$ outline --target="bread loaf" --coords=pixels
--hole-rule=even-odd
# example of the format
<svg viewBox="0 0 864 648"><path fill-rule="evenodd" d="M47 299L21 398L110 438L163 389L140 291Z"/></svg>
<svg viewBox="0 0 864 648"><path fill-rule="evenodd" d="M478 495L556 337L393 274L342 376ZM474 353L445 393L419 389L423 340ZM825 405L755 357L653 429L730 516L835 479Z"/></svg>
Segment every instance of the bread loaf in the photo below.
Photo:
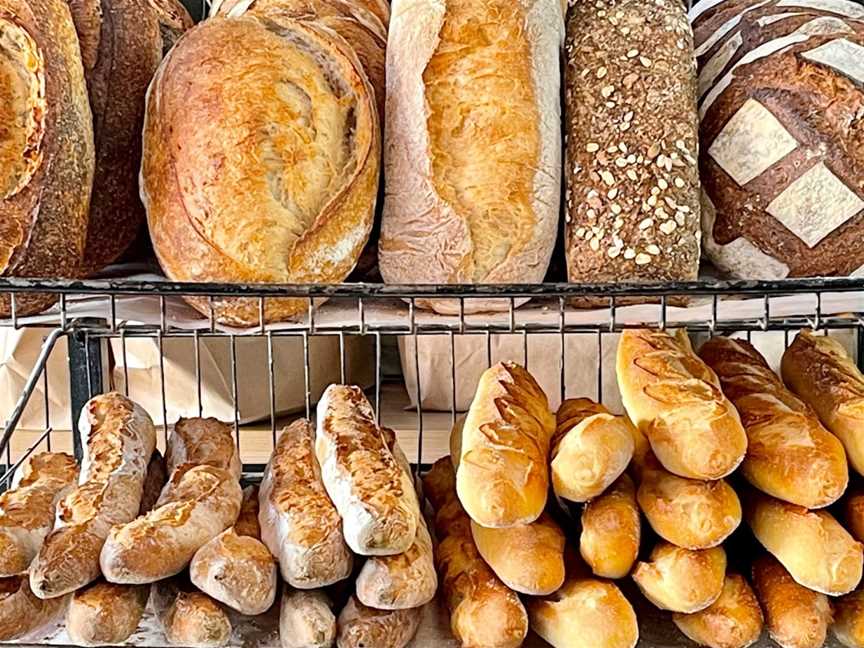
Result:
<svg viewBox="0 0 864 648"><path fill-rule="evenodd" d="M65 278L80 276L95 163L92 121L79 45L67 3L62 0L3 0L0 4L0 97L0 123L4 124L4 134L0 143L0 276ZM17 316L35 313L53 303L57 297L50 295L18 295L15 306ZM10 294L0 294L0 319L11 316Z"/></svg>
<svg viewBox="0 0 864 648"><path fill-rule="evenodd" d="M387 50L387 108L385 154L386 188L379 253L381 274L387 283L537 283L545 277L558 230L561 177L560 84L559 52L564 35L559 0L434 0L395 0ZM466 301L465 312L508 309L509 299ZM455 314L460 305L454 300L417 300L417 305Z"/></svg>
<svg viewBox="0 0 864 648"><path fill-rule="evenodd" d="M745 500L745 512L747 521L756 538L785 568L796 582L807 588L831 596L838 596L852 591L861 580L864 557L861 544L855 541L843 527L826 511L813 511L752 491Z"/></svg>
<svg viewBox="0 0 864 648"><path fill-rule="evenodd" d="M173 428L168 440L165 460L169 474L174 474L183 464L192 465L208 465L226 470L236 479L240 479L242 471L237 445L233 437L231 429L228 425L213 418L180 418Z"/></svg>
<svg viewBox="0 0 864 648"><path fill-rule="evenodd" d="M700 645L712 648L744 648L755 643L761 635L763 624L763 615L752 589L745 579L739 574L730 574L726 578L721 595L713 604L698 612L691 614L674 614L673 619L676 625L686 636Z"/></svg>
<svg viewBox="0 0 864 648"><path fill-rule="evenodd" d="M554 594L544 599L532 599L527 605L531 626L536 633L555 648L632 648L636 645L639 635L636 616L630 604L615 585L609 582L592 579L574 579L569 580Z"/></svg>
<svg viewBox="0 0 864 648"><path fill-rule="evenodd" d="M864 429L864 376L839 342L827 336L817 335L809 330L802 330L782 356L781 373L785 384L816 412L824 426L840 439L845 449L849 463L860 474L864 474L864 439L861 434Z"/></svg>
<svg viewBox="0 0 864 648"><path fill-rule="evenodd" d="M556 432L552 439L550 472L554 491L559 497L576 502L588 501L604 492L626 469L633 455L634 445L632 425L624 416L614 416L602 405L585 398L564 400L556 414Z"/></svg>
<svg viewBox="0 0 864 648"><path fill-rule="evenodd" d="M150 587L145 585L133 586L113 584L100 580L75 592L72 597L66 615L66 630L70 640L76 645L87 646L113 646L122 645L137 629L142 618L150 593Z"/></svg>
<svg viewBox="0 0 864 648"><path fill-rule="evenodd" d="M352 0L352 3L357 6L365 9L377 17L381 22L385 29L389 28L391 13L390 5L388 0Z"/></svg>
<svg viewBox="0 0 864 648"><path fill-rule="evenodd" d="M393 555L405 552L415 540L417 529L416 496L412 482L396 462L377 425L372 407L359 387L331 385L324 393L317 407L316 453L320 463L324 485L342 519L345 540L354 552L363 555Z"/></svg>
<svg viewBox="0 0 864 648"><path fill-rule="evenodd" d="M770 556L763 556L753 563L753 581L756 593L765 615L766 624L771 638L782 648L821 648L825 642L828 628L831 622L831 611L827 596L823 594L812 591L796 583L790 575L777 560Z"/></svg>
<svg viewBox="0 0 864 648"><path fill-rule="evenodd" d="M78 467L74 459L67 454L46 452L30 456L16 472L10 489L0 495L0 577L9 577L26 572L54 524L56 503L76 484L78 476Z"/></svg>
<svg viewBox="0 0 864 648"><path fill-rule="evenodd" d="M351 47L324 27L293 21L274 23L247 14L236 19L210 19L187 34L164 60L149 90L143 137L142 194L154 247L164 272L173 280L260 283L331 283L343 280L354 266L371 230L378 189L380 136L373 91ZM258 325L261 305L259 299L189 299L194 307L224 323L241 326ZM309 309L308 299L273 298L264 303L264 321L281 321ZM200 61L207 60L209 73L201 74Z"/></svg>
<svg viewBox="0 0 864 648"><path fill-rule="evenodd" d="M194 590L185 583L177 579L159 581L152 586L151 603L168 644L182 646L186 648L218 648L228 645L232 630L231 622L224 610L212 599L205 594Z"/></svg>
<svg viewBox="0 0 864 648"><path fill-rule="evenodd" d="M864 590L859 589L833 601L832 607L833 613L833 619L832 632L840 643L851 648L864 648Z"/></svg>
<svg viewBox="0 0 864 648"><path fill-rule="evenodd" d="M337 632L336 619L327 596L322 590L299 591L286 589L281 602L279 628L280 641L282 648L331 648L334 644Z"/></svg>
<svg viewBox="0 0 864 648"><path fill-rule="evenodd" d="M461 459L462 437L466 416L463 415L457 418L454 423L451 430L449 440L450 458L453 463L454 469L458 469L459 462Z"/></svg>
<svg viewBox="0 0 864 648"><path fill-rule="evenodd" d="M58 503L55 528L47 537L30 569L30 586L34 594L42 598L51 598L74 591L95 580L100 574L99 558L100 552L112 526L124 524L134 519L139 512L148 461L155 450L156 434L152 419L140 406L115 391L90 399L81 412L78 428L82 437L86 440L78 486Z"/></svg>
<svg viewBox="0 0 864 648"><path fill-rule="evenodd" d="M718 479L730 473L741 463L747 448L747 438L736 410L722 392L716 374L693 352L687 333L680 329L674 335L658 330L635 329L625 331L620 338L617 354L617 375L623 403L631 420L647 438L656 456L666 469L679 476L697 479Z"/></svg>
<svg viewBox="0 0 864 648"><path fill-rule="evenodd" d="M727 560L725 551L720 547L696 551L681 548L661 540L651 552L649 562L639 562L633 572L633 579L645 597L660 609L689 614L705 609L719 598L723 589L726 573Z"/></svg>
<svg viewBox="0 0 864 648"><path fill-rule="evenodd" d="M352 596L348 603L338 616L338 623L337 648L365 648L373 646L377 648L405 648L414 636L418 628L422 612L420 608L387 611L373 609L365 606Z"/></svg>
<svg viewBox="0 0 864 648"><path fill-rule="evenodd" d="M457 490L461 503L470 517L482 527L505 527L528 524L538 518L545 507L549 481L548 458L551 438L555 429L555 419L549 410L547 397L528 371L517 364L507 362L494 365L482 375L464 424L462 439L461 459L457 473Z"/></svg>
<svg viewBox="0 0 864 648"><path fill-rule="evenodd" d="M786 277L860 274L864 259L864 177L861 172L860 132L847 126L858 121L864 100L859 62L864 54L864 12L859 2L845 1L785 0L765 3L726 2L712 10L707 2L693 11L699 65L701 166L704 195L703 225L705 254L723 271L744 279L778 279Z"/></svg>
<svg viewBox="0 0 864 648"><path fill-rule="evenodd" d="M596 576L607 578L623 578L630 572L639 551L641 530L639 510L636 499L636 489L630 476L622 475L610 488L599 497L586 504L581 516L582 528L579 547L581 555Z"/></svg>
<svg viewBox="0 0 864 648"><path fill-rule="evenodd" d="M439 543L435 556L444 596L450 615L450 625L453 635L462 645L492 648L518 648L525 639L528 628L527 614L518 596L502 583L482 558L473 540L469 520L456 495L455 474L451 459L446 457L436 462L424 479L424 490L435 511L435 529Z"/></svg>
<svg viewBox="0 0 864 648"><path fill-rule="evenodd" d="M858 542L864 542L864 492L859 487L846 495L844 503L844 526Z"/></svg>
<svg viewBox="0 0 864 648"><path fill-rule="evenodd" d="M165 461L161 453L156 449L149 460L139 510L139 515L143 515L150 511L155 505L167 481L168 476Z"/></svg>
<svg viewBox="0 0 864 648"><path fill-rule="evenodd" d="M68 597L62 596L44 600L35 596L30 587L29 579L24 575L0 579L0 641L11 641L36 635L59 619L68 602Z"/></svg>
<svg viewBox="0 0 864 648"><path fill-rule="evenodd" d="M724 390L739 411L749 439L747 456L742 466L742 475L752 484L768 494L804 507L817 508L833 503L843 494L848 482L848 470L843 445L823 427L811 409L787 389L755 348L746 341L715 337L700 348L700 355L719 375Z"/></svg>
<svg viewBox="0 0 864 648"><path fill-rule="evenodd" d="M696 280L700 261L699 180L697 164L698 128L692 37L684 8L680 2L644 2L640 0L606 0L575 4L568 17L565 72L567 220L565 246L570 282L652 282Z"/></svg>

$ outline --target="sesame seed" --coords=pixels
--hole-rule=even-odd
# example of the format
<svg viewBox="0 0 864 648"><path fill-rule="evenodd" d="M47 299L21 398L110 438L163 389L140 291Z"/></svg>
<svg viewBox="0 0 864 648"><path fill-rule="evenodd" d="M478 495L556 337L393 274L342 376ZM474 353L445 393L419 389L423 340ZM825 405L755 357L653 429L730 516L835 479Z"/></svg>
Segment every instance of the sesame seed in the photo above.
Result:
<svg viewBox="0 0 864 648"><path fill-rule="evenodd" d="M661 178L658 181L658 185L661 190L665 190L668 189L668 183L665 179Z"/></svg>
<svg viewBox="0 0 864 648"><path fill-rule="evenodd" d="M614 85L606 85L601 90L601 94L604 98L608 98L614 93L615 89Z"/></svg>
<svg viewBox="0 0 864 648"><path fill-rule="evenodd" d="M605 104L606 107L611 109L616 107L616 105L614 101L607 101Z"/></svg>
<svg viewBox="0 0 864 648"><path fill-rule="evenodd" d="M616 215L620 214L622 212L622 208L618 204L614 203L610 205L610 210Z"/></svg>
<svg viewBox="0 0 864 648"><path fill-rule="evenodd" d="M655 256L660 254L660 248L655 244L651 244L647 246L646 251L650 254Z"/></svg>
<svg viewBox="0 0 864 648"><path fill-rule="evenodd" d="M665 234L670 235L676 230L677 226L675 221L670 220L662 223L658 228Z"/></svg>
<svg viewBox="0 0 864 648"><path fill-rule="evenodd" d="M592 209L589 208L586 213L589 218L591 219L595 219L596 217L596 210Z"/></svg>
<svg viewBox="0 0 864 648"><path fill-rule="evenodd" d="M631 49L626 53L627 58L634 58L638 56L639 54L639 50L634 48L635 49Z"/></svg>
<svg viewBox="0 0 864 648"><path fill-rule="evenodd" d="M619 217L614 220L613 225L613 229L618 229L622 228L624 224L624 220Z"/></svg>
<svg viewBox="0 0 864 648"><path fill-rule="evenodd" d="M600 243L598 238L592 238L590 242L590 248L594 251L598 251L600 246Z"/></svg>
<svg viewBox="0 0 864 648"><path fill-rule="evenodd" d="M673 210L677 208L677 204L674 200L674 199L666 195L663 199L666 204Z"/></svg>
<svg viewBox="0 0 864 648"><path fill-rule="evenodd" d="M627 166L628 162L627 162L626 158L620 157L616 159L615 163L619 168L623 168Z"/></svg>
<svg viewBox="0 0 864 648"><path fill-rule="evenodd" d="M636 255L636 251L631 248L627 248L624 252L624 258L627 259L633 259Z"/></svg>
<svg viewBox="0 0 864 648"><path fill-rule="evenodd" d="M597 152L600 148L598 144L592 142L587 144L586 148L587 152L592 153Z"/></svg>
<svg viewBox="0 0 864 648"><path fill-rule="evenodd" d="M601 79L605 77L608 71L606 67L600 67L596 72L596 78Z"/></svg>
<svg viewBox="0 0 864 648"><path fill-rule="evenodd" d="M609 199L615 199L619 192L618 188L613 188L608 191L607 195Z"/></svg>
<svg viewBox="0 0 864 648"><path fill-rule="evenodd" d="M628 111L624 116L624 120L625 122L629 122L633 119L634 113L633 111Z"/></svg>
<svg viewBox="0 0 864 648"><path fill-rule="evenodd" d="M634 154L630 154L627 158L627 162L628 164L632 164L636 163L636 157Z"/></svg>
<svg viewBox="0 0 864 648"><path fill-rule="evenodd" d="M610 258L616 258L620 255L621 251L621 247L613 247L609 248L607 253Z"/></svg>
<svg viewBox="0 0 864 648"><path fill-rule="evenodd" d="M638 176L636 172L632 169L628 169L626 173L627 177L631 180L633 181L637 181L638 180Z"/></svg>
<svg viewBox="0 0 864 648"><path fill-rule="evenodd" d="M617 153L618 151L617 147L615 145L611 145L606 149L607 153L613 154L611 153Z"/></svg>
<svg viewBox="0 0 864 648"><path fill-rule="evenodd" d="M586 228L582 227L579 227L576 231L576 236L580 238L582 238L586 232Z"/></svg>
<svg viewBox="0 0 864 648"><path fill-rule="evenodd" d="M653 61L649 58L644 56L639 56L639 60L642 65L647 68L651 67Z"/></svg>
<svg viewBox="0 0 864 648"><path fill-rule="evenodd" d="M683 226L685 223L685 216L682 212L677 212L674 217L675 221L679 226Z"/></svg>
<svg viewBox="0 0 864 648"><path fill-rule="evenodd" d="M623 143L619 143L618 148L622 153L627 153L628 149L625 143L621 142Z"/></svg>
<svg viewBox="0 0 864 648"><path fill-rule="evenodd" d="M628 122L626 121L621 124L620 123L619 129L623 132L628 130L631 126L632 122Z"/></svg>
<svg viewBox="0 0 864 648"><path fill-rule="evenodd" d="M656 195L652 195L648 198L647 202L650 207L655 207L657 203L657 200Z"/></svg>
<svg viewBox="0 0 864 648"><path fill-rule="evenodd" d="M641 230L646 230L654 225L654 219L649 217L644 219L639 223L638 228Z"/></svg>
<svg viewBox="0 0 864 648"><path fill-rule="evenodd" d="M680 205L677 207L681 212L688 213L691 211L690 207L686 205Z"/></svg>
<svg viewBox="0 0 864 648"><path fill-rule="evenodd" d="M679 177L675 177L674 182L676 187L681 188L685 187L686 182L685 184L684 180Z"/></svg>
<svg viewBox="0 0 864 648"><path fill-rule="evenodd" d="M647 254L643 253L639 253L635 258L635 263L638 265L644 265L650 263L651 257Z"/></svg>
<svg viewBox="0 0 864 648"><path fill-rule="evenodd" d="M629 35L630 31L631 31L629 27L626 26L621 29L621 31L622 35L626 36Z"/></svg>
<svg viewBox="0 0 864 648"><path fill-rule="evenodd" d="M605 184L612 187L615 183L614 177L609 171L603 170L600 175Z"/></svg>

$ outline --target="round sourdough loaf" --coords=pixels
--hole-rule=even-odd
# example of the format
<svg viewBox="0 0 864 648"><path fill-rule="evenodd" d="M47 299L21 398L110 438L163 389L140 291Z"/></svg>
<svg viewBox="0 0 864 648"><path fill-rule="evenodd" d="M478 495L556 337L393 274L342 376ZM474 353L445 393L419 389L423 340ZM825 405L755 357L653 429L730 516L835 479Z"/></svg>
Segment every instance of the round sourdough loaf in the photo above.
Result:
<svg viewBox="0 0 864 648"><path fill-rule="evenodd" d="M371 230L378 188L380 136L373 91L356 56L341 38L313 23L289 21L276 22L247 15L235 18L213 18L191 30L180 40L159 69L149 91L144 130L142 192L154 247L165 273L174 280L238 283L322 283L342 281L354 267ZM258 299L189 299L193 306L227 324L242 326L258 324L261 310L265 321L283 321L309 308L307 299L268 299L262 310Z"/></svg>
<svg viewBox="0 0 864 648"><path fill-rule="evenodd" d="M710 0L696 5L692 12L699 69L701 167L703 186L703 237L706 254L720 269L740 278L776 279L795 276L864 275L864 37L864 5L848 0Z"/></svg>

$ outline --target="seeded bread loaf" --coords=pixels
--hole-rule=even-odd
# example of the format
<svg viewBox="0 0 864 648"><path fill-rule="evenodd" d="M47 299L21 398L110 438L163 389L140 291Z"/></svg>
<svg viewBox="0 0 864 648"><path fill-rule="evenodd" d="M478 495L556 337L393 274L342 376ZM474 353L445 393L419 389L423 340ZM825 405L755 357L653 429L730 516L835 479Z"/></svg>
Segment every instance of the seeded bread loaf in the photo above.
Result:
<svg viewBox="0 0 864 648"><path fill-rule="evenodd" d="M697 276L700 254L699 195L695 61L692 48L692 35L682 3L677 0L601 0L576 3L570 10L567 26L565 85L567 160L565 165L567 216L565 247L570 282L624 281L647 282L694 280Z"/></svg>

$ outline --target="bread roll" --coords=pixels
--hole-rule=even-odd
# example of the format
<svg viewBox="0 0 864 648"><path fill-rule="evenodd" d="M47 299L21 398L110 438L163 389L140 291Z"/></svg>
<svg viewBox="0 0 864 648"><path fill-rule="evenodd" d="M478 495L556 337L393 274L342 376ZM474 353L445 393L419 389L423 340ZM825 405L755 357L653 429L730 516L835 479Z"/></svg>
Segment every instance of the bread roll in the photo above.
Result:
<svg viewBox="0 0 864 648"><path fill-rule="evenodd" d="M631 420L648 439L657 458L667 470L682 477L697 479L718 479L731 473L743 460L747 447L747 438L736 410L722 392L716 374L693 352L687 333L680 329L673 336L663 331L643 329L622 332L617 353L617 376L623 404Z"/></svg>
<svg viewBox="0 0 864 648"><path fill-rule="evenodd" d="M609 582L592 579L570 579L554 594L544 599L532 599L527 604L531 627L536 633L555 648L632 648L636 645L639 635L636 616L630 604L615 585Z"/></svg>
<svg viewBox="0 0 864 648"><path fill-rule="evenodd" d="M352 596L348 603L339 615L337 623L338 629L337 644L338 648L405 648L414 636L419 625L422 613L422 608L387 611L373 609L365 606Z"/></svg>
<svg viewBox="0 0 864 648"><path fill-rule="evenodd" d="M236 443L229 425L214 418L180 418L174 427L168 439L165 460L169 474L173 473L184 464L191 465L209 465L226 470L237 479L241 478L242 468Z"/></svg>
<svg viewBox="0 0 864 648"><path fill-rule="evenodd" d="M95 160L92 121L79 45L67 3L62 0L2 0L0 6L0 97L0 123L5 125L0 149L0 277L79 277L85 242ZM36 313L57 300L53 295L17 295L16 316ZM0 318L11 317L11 299L7 292L0 295Z"/></svg>
<svg viewBox="0 0 864 648"><path fill-rule="evenodd" d="M154 612L161 625L165 638L169 644L182 646L186 648L218 648L228 645L231 636L232 628L229 618L219 604L205 594L193 590L176 578L155 583L152 587L151 601Z"/></svg>
<svg viewBox="0 0 864 648"><path fill-rule="evenodd" d="M780 561L795 581L807 588L832 596L845 594L853 590L861 580L864 557L861 544L855 541L843 527L826 511L812 511L753 491L745 499L745 510L746 518L757 540Z"/></svg>
<svg viewBox="0 0 864 648"><path fill-rule="evenodd" d="M72 490L58 505L55 528L47 537L30 569L30 586L34 594L42 598L51 598L74 591L95 580L100 574L99 556L112 525L122 525L134 519L139 513L148 462L155 449L156 435L152 419L140 406L115 391L91 398L82 410L78 426L82 436L86 441L78 487Z"/></svg>
<svg viewBox="0 0 864 648"><path fill-rule="evenodd" d="M753 581L756 593L766 618L766 623L771 639L782 648L821 648L825 642L828 628L831 622L831 611L827 596L823 594L812 591L798 584L777 560L770 556L763 556L753 563Z"/></svg>
<svg viewBox="0 0 864 648"><path fill-rule="evenodd" d="M267 283L330 283L342 281L354 267L372 228L379 178L380 132L373 91L352 48L330 30L307 22L283 21L275 30L269 21L246 14L236 19L209 19L180 40L159 69L149 91L143 137L142 194L155 251L166 276L179 281ZM259 299L189 298L190 303L201 312L229 325L250 326L259 324L261 303ZM309 310L308 299L272 298L263 305L265 322L281 321ZM200 74L200 61L207 60L210 73Z"/></svg>
<svg viewBox="0 0 864 648"><path fill-rule="evenodd" d="M145 585L133 586L113 584L100 580L73 593L66 615L66 630L70 639L75 645L90 646L113 646L122 645L137 629L142 618L150 593L150 587Z"/></svg>
<svg viewBox="0 0 864 648"><path fill-rule="evenodd" d="M30 588L29 580L25 575L0 579L0 641L11 641L36 635L59 619L68 602L68 597L57 597L43 600L35 596Z"/></svg>
<svg viewBox="0 0 864 648"><path fill-rule="evenodd" d="M416 496L412 482L393 457L375 420L374 411L360 387L331 385L324 393L317 407L316 453L321 467L323 482L329 496L341 516L345 540L354 552L363 555L394 555L407 551L415 539L417 530Z"/></svg>
<svg viewBox="0 0 864 648"><path fill-rule="evenodd" d="M840 643L851 648L864 648L864 590L859 589L833 601L832 607L833 611L833 619L832 632Z"/></svg>
<svg viewBox="0 0 864 648"><path fill-rule="evenodd" d="M165 461L161 453L157 450L155 450L148 464L139 510L139 515L147 514L153 508L158 500L162 490L167 482L168 475Z"/></svg>
<svg viewBox="0 0 864 648"><path fill-rule="evenodd" d="M564 35L559 0L436 0L397 0L394 4L387 51L387 80L388 86L385 153L386 190L379 251L381 273L386 283L431 284L541 282L546 274L558 230L561 181L560 86L560 49ZM467 300L466 311L507 310L510 300ZM415 302L422 307L455 314L460 306L455 299L426 299Z"/></svg>
<svg viewBox="0 0 864 648"><path fill-rule="evenodd" d="M321 590L298 591L286 588L282 596L280 612L279 633L282 648L331 648L334 644L337 632L336 618L331 608L331 604L326 594Z"/></svg>
<svg viewBox="0 0 864 648"><path fill-rule="evenodd" d="M595 575L605 578L623 578L630 572L639 551L641 530L639 510L636 499L636 490L631 478L625 474L620 476L616 482L604 493L599 497L586 504L581 516L582 528L579 547L582 557L589 566Z"/></svg>
<svg viewBox="0 0 864 648"><path fill-rule="evenodd" d="M67 454L46 452L30 456L19 468L13 478L12 487L0 495L0 577L9 577L26 572L54 524L55 508L58 501L77 483L78 467L74 459Z"/></svg>
<svg viewBox="0 0 864 648"><path fill-rule="evenodd" d="M551 438L555 429L555 418L549 410L546 395L528 371L517 364L506 362L494 365L482 375L464 424L462 439L462 452L457 473L457 490L461 503L470 517L481 526L497 528L529 524L539 517L545 506L549 482L548 459Z"/></svg>
<svg viewBox="0 0 864 648"><path fill-rule="evenodd" d="M674 614L673 619L677 627L690 639L700 645L712 648L745 648L755 643L761 635L763 624L763 615L752 589L745 579L737 574L729 574L726 578L721 595L713 604L698 612L691 614Z"/></svg>
<svg viewBox="0 0 864 648"><path fill-rule="evenodd" d="M471 535L470 522L456 495L455 474L451 458L445 457L436 462L424 479L424 490L435 511L435 529L439 542L435 556L444 596L450 615L451 632L463 646L491 648L518 648L525 639L528 629L527 613L518 596L502 583L482 558Z"/></svg>
<svg viewBox="0 0 864 648"><path fill-rule="evenodd" d="M556 418L556 431L551 444L551 478L554 491L559 497L576 502L587 501L601 494L622 474L629 464L634 450L634 441L630 423L624 416L614 416L602 405L585 398L565 400L559 408Z"/></svg>
<svg viewBox="0 0 864 648"><path fill-rule="evenodd" d="M780 499L809 508L819 508L835 502L845 490L848 482L848 469L842 444L823 427L811 409L788 390L754 347L746 341L715 337L700 348L700 355L719 375L723 388L738 410L747 431L749 442L747 456L742 466L742 475L757 488Z"/></svg>
<svg viewBox="0 0 864 648"><path fill-rule="evenodd" d="M725 579L727 561L725 552L721 546L704 550L690 550L681 548L661 540L651 552L649 562L638 562L633 572L633 578L645 597L660 609L681 613L690 614L704 609L716 601L722 592Z"/></svg>
<svg viewBox="0 0 864 648"><path fill-rule="evenodd" d="M845 527L851 534L854 538L860 542L864 542L864 491L858 488L847 494L844 504L844 517Z"/></svg>
<svg viewBox="0 0 864 648"><path fill-rule="evenodd" d="M864 376L839 342L828 336L817 335L808 329L799 333L782 356L781 372L785 384L814 410L825 427L838 437L844 446L849 463L860 474L864 474L864 440L861 435L864 430Z"/></svg>

